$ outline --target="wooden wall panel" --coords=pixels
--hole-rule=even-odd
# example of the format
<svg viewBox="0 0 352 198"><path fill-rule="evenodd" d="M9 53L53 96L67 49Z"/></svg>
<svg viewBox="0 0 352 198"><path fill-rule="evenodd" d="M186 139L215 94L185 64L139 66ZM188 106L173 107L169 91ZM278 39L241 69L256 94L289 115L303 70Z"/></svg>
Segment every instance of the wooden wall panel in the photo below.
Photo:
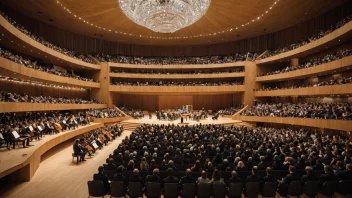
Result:
<svg viewBox="0 0 352 198"><path fill-rule="evenodd" d="M25 93L29 95L36 96L44 95L45 96L57 96L71 98L76 98L87 99L89 98L88 93L89 95L89 91L85 89L70 89L55 87L48 87L37 84L21 83L22 82L9 81L2 79L0 79L0 85L1 89L0 90L8 92L16 93L21 94L21 93Z"/></svg>
<svg viewBox="0 0 352 198"><path fill-rule="evenodd" d="M158 96L159 100L158 110L172 109L176 109L182 106L187 105L193 105L193 108L196 109L194 105L194 101L193 100L194 96L176 95L169 95L165 96Z"/></svg>
<svg viewBox="0 0 352 198"><path fill-rule="evenodd" d="M154 95L131 95L125 94L117 96L116 95L118 94L113 94L116 96L113 96L114 100L115 101L113 101L116 106L124 105L132 107L150 111L154 111L158 109L158 97Z"/></svg>
<svg viewBox="0 0 352 198"><path fill-rule="evenodd" d="M245 53L249 51L256 52L262 52L268 49L275 49L305 38L316 33L320 30L326 28L335 23L344 16L350 15L352 12L352 5L348 2L347 4L334 9L322 15L294 26L285 29L280 31L252 38L236 41L210 45L186 46L149 46L125 44L114 42L106 41L96 38L84 36L73 33L54 27L50 25L28 17L19 12L5 6L1 5L3 10L7 13L14 19L24 25L26 28L59 46L81 52L88 53L96 52L96 53L119 54L139 56L196 56L215 55L228 54L238 52Z"/></svg>

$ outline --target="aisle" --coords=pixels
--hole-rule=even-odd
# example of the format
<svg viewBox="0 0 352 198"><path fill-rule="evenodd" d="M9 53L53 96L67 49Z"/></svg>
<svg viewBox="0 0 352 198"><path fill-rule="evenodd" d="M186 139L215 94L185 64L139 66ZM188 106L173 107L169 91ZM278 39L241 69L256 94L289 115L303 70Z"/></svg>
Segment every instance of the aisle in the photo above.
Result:
<svg viewBox="0 0 352 198"><path fill-rule="evenodd" d="M97 172L98 167L104 163L109 155L115 149L125 136L129 136L132 131L124 131L122 135L99 151L91 158L87 156L87 161L79 163L79 166L72 162L72 142L66 142L58 147L63 150L51 151L54 153L42 162L38 170L30 182L18 183L9 185L7 189L1 189L0 195L3 198L20 198L24 197L29 198L41 198L45 197L62 198L84 198L88 197L88 192L87 181L93 179L93 174Z"/></svg>

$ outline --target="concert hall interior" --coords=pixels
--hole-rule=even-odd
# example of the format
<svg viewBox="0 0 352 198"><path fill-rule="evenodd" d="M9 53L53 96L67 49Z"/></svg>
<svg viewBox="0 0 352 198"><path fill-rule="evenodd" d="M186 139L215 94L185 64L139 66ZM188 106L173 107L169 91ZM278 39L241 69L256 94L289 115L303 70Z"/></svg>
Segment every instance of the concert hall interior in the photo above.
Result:
<svg viewBox="0 0 352 198"><path fill-rule="evenodd" d="M0 198L83 197L211 198L274 197L352 197L352 0L111 0L0 0Z"/></svg>

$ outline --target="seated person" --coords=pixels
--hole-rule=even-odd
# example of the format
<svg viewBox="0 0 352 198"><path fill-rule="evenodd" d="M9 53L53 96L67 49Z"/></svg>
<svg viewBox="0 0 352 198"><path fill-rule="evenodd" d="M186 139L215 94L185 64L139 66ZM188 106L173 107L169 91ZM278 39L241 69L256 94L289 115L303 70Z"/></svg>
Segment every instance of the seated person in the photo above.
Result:
<svg viewBox="0 0 352 198"><path fill-rule="evenodd" d="M347 164L346 166L346 170L344 171L339 172L337 175L338 179L343 180L352 180L352 164Z"/></svg>
<svg viewBox="0 0 352 198"><path fill-rule="evenodd" d="M160 178L159 173L159 168L158 170L157 168L153 170L153 175L148 175L145 180L146 185L148 183L159 183L162 188L163 184L163 180Z"/></svg>
<svg viewBox="0 0 352 198"><path fill-rule="evenodd" d="M319 187L321 188L325 182L330 181L337 181L338 179L335 175L332 168L329 166L325 166L324 169L325 174L321 175L319 179Z"/></svg>
<svg viewBox="0 0 352 198"><path fill-rule="evenodd" d="M98 173L96 174L94 174L93 179L95 181L102 181L104 185L105 190L105 194L107 194L110 190L110 184L108 178L104 173L104 169L103 166L100 166L98 169Z"/></svg>
<svg viewBox="0 0 352 198"><path fill-rule="evenodd" d="M279 192L280 196L287 196L287 194L288 186L292 183L290 182L297 181L301 181L301 180L300 176L296 173L296 169L295 166L291 165L289 167L289 174L284 178L282 182L279 183L278 194Z"/></svg>
<svg viewBox="0 0 352 198"><path fill-rule="evenodd" d="M124 175L123 174L124 167L121 165L119 166L118 166L116 170L117 170L116 173L115 173L112 181L119 181L124 183L126 187L128 185L128 181Z"/></svg>
<svg viewBox="0 0 352 198"><path fill-rule="evenodd" d="M207 173L204 169L201 174L201 178L200 176L197 180L197 184L204 183L209 183L210 181L211 180L207 177Z"/></svg>
<svg viewBox="0 0 352 198"><path fill-rule="evenodd" d="M238 176L236 171L234 169L231 173L231 176L227 181L226 183L228 188L231 183L236 183L238 182L243 183L243 180L239 177Z"/></svg>
<svg viewBox="0 0 352 198"><path fill-rule="evenodd" d="M177 177L173 176L174 170L171 168L169 168L167 169L168 177L166 177L163 181L163 183L178 183L179 181L179 179Z"/></svg>
<svg viewBox="0 0 352 198"><path fill-rule="evenodd" d="M133 171L133 174L128 178L128 182L138 182L142 184L142 188L144 186L144 182L143 180L139 175L139 170L135 168Z"/></svg>
<svg viewBox="0 0 352 198"><path fill-rule="evenodd" d="M114 163L114 159L113 158L109 158L108 161L108 163L106 164L104 164L104 170L116 170L116 165Z"/></svg>
<svg viewBox="0 0 352 198"><path fill-rule="evenodd" d="M183 184L190 183L196 184L195 183L197 182L191 177L192 171L191 173L191 169L186 169L186 176L182 177L179 182L180 189L182 190Z"/></svg>
<svg viewBox="0 0 352 198"><path fill-rule="evenodd" d="M74 145L73 144L74 155L79 155L81 157L81 161L87 161L84 159L87 152L86 153L85 148L82 147L80 143L80 140L78 139L76 139Z"/></svg>
<svg viewBox="0 0 352 198"><path fill-rule="evenodd" d="M312 167L308 166L306 166L305 170L307 174L302 177L302 184L304 185L306 182L311 181L317 181L318 179L315 175Z"/></svg>
<svg viewBox="0 0 352 198"><path fill-rule="evenodd" d="M215 184L219 184L224 183L224 181L222 177L221 179L221 174L219 170L217 169L215 169L213 173L213 176L211 181L210 182L210 183Z"/></svg>

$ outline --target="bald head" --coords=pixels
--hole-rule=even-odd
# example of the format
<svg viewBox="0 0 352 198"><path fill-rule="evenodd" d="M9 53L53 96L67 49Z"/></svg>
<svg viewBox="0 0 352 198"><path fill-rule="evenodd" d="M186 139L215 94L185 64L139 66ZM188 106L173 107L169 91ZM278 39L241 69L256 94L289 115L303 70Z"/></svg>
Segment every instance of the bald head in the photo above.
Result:
<svg viewBox="0 0 352 198"><path fill-rule="evenodd" d="M191 176L191 169L186 169L186 176Z"/></svg>
<svg viewBox="0 0 352 198"><path fill-rule="evenodd" d="M133 171L134 176L135 175L138 175L139 173L139 171L136 167Z"/></svg>

